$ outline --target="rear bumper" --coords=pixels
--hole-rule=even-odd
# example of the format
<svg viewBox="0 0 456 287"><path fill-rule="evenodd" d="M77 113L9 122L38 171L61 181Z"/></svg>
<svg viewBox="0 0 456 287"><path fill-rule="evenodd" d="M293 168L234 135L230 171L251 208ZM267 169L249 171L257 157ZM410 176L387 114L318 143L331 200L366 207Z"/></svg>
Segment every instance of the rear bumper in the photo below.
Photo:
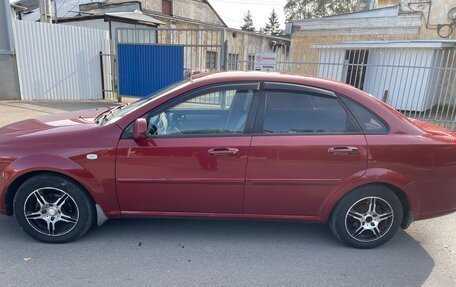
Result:
<svg viewBox="0 0 456 287"><path fill-rule="evenodd" d="M411 208L415 216L415 220L422 220L446 215L451 213L456 212L456 177L454 176L456 173L456 167L452 163L443 168L441 167L433 168L426 174L422 175L422 179L418 182L415 182L408 193L410 195L411 203Z"/></svg>

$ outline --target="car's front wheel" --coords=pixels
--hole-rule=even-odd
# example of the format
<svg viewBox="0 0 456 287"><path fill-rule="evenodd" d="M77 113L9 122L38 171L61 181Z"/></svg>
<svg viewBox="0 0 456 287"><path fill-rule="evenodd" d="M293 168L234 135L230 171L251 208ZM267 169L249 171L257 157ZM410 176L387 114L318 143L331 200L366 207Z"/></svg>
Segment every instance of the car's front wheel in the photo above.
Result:
<svg viewBox="0 0 456 287"><path fill-rule="evenodd" d="M329 223L331 230L338 239L348 245L357 248L373 248L383 244L391 238L397 231L402 221L403 215L403 209L400 201L394 192L387 188L382 186L371 185L362 187L354 190L341 199L333 211Z"/></svg>
<svg viewBox="0 0 456 287"><path fill-rule="evenodd" d="M95 211L92 201L85 191L77 184L71 180L59 175L49 174L42 174L29 179L22 184L15 195L13 206L16 219L23 230L32 237L43 242L54 243L62 243L72 241L81 237L88 231L95 221Z"/></svg>

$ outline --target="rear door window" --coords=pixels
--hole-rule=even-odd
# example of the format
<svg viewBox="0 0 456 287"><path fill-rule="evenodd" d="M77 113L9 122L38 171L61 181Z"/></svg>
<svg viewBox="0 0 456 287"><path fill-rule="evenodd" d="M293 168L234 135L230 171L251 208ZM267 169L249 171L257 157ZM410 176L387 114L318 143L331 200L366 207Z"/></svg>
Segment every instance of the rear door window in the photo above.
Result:
<svg viewBox="0 0 456 287"><path fill-rule="evenodd" d="M318 95L302 92L267 91L266 97L262 134L333 134L360 133L361 131L352 116L341 103L338 98L324 95Z"/></svg>

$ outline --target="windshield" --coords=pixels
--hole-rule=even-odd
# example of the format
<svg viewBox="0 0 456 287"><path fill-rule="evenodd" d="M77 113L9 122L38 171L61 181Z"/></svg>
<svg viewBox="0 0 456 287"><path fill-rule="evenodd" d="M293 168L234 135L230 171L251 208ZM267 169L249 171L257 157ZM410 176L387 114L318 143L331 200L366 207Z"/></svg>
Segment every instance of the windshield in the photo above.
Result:
<svg viewBox="0 0 456 287"><path fill-rule="evenodd" d="M99 116L100 120L98 121L100 125L105 125L116 121L128 114L144 105L149 103L156 99L176 90L185 84L190 82L188 80L184 80L166 87L143 98L138 100L131 104L127 104L107 111Z"/></svg>

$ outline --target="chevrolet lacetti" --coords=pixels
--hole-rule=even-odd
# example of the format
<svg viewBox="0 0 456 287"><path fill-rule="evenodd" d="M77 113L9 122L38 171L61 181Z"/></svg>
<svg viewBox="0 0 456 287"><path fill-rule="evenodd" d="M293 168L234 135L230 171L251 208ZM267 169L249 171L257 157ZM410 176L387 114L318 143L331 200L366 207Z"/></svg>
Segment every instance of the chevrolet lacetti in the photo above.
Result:
<svg viewBox="0 0 456 287"><path fill-rule="evenodd" d="M94 225L100 225L109 218L155 216L268 219L295 220L328 223L336 238L353 247L370 248L383 244L395 234L399 227L406 228L414 221L456 212L456 133L430 124L409 119L380 101L349 85L324 79L274 73L248 72L225 72L206 75L176 84L132 104L105 110L88 110L27 120L0 128L0 213L15 216L22 229L35 239L53 243L67 242L80 238Z"/></svg>

